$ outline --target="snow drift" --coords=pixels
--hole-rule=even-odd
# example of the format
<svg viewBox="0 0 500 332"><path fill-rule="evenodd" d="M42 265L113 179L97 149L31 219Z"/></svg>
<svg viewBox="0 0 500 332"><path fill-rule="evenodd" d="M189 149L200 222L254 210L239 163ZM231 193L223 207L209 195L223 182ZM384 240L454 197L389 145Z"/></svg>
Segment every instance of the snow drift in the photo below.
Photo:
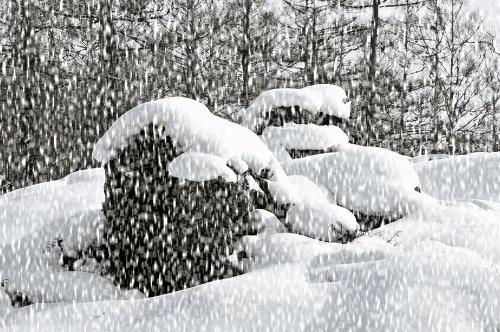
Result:
<svg viewBox="0 0 500 332"><path fill-rule="evenodd" d="M438 199L447 201L468 200L473 200L473 199L500 202L500 153L473 153L468 155L458 156L450 156L444 159L418 162L413 165L420 179L422 187L422 191Z"/></svg>

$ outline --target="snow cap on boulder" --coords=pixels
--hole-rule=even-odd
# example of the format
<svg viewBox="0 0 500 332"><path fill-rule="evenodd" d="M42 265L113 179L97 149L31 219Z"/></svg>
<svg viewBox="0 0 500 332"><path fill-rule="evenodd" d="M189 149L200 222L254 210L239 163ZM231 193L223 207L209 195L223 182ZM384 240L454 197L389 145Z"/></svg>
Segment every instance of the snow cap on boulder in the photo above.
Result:
<svg viewBox="0 0 500 332"><path fill-rule="evenodd" d="M294 203L294 188L290 181L276 159L263 142L250 130L239 125L213 115L204 105L194 100L182 97L171 97L141 104L122 115L98 141L93 152L93 158L102 163L107 163L129 144L130 139L141 132L148 125L153 124L163 129L162 135L171 137L183 149L184 153L175 158L168 166L171 175L185 180L201 182L221 177L230 182L234 182L236 177L232 169L226 165L241 170L248 168L258 175L263 169L268 169L271 175L268 181L278 196L277 200L290 200Z"/></svg>
<svg viewBox="0 0 500 332"><path fill-rule="evenodd" d="M301 108L306 110L311 113L321 113L334 116L345 119L349 118L350 114L350 102L344 89L334 85L326 84L318 84L299 89L287 88L275 89L266 91L260 94L250 106L244 111L242 124L253 131L264 122L264 118L270 115L276 108L283 107L299 106Z"/></svg>

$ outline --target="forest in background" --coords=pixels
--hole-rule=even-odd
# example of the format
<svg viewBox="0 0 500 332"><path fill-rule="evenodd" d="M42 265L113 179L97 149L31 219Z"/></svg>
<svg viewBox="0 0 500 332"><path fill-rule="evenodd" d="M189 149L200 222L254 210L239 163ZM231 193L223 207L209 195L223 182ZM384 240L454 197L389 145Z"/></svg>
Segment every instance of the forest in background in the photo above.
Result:
<svg viewBox="0 0 500 332"><path fill-rule="evenodd" d="M352 101L351 119L342 125L354 143L384 147L411 156L427 152L456 154L500 150L499 129L500 70L494 36L485 26L483 18L469 9L464 0L138 0L0 0L0 193L36 183L60 178L76 170L97 166L91 155L94 144L117 118L138 103L170 96L185 96L199 100L217 115L238 122L240 113L258 94L267 89L325 83L335 84L345 88Z"/></svg>

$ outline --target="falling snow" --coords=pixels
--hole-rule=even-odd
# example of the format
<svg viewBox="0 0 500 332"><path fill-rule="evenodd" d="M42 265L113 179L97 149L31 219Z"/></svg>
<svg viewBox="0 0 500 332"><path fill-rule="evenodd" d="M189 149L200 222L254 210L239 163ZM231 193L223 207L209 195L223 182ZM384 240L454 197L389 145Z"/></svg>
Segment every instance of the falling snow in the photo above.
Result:
<svg viewBox="0 0 500 332"><path fill-rule="evenodd" d="M224 0L68 1L0 0L0 299L0 330L11 331L500 331L500 82L497 11L491 0L331 0Z"/></svg>

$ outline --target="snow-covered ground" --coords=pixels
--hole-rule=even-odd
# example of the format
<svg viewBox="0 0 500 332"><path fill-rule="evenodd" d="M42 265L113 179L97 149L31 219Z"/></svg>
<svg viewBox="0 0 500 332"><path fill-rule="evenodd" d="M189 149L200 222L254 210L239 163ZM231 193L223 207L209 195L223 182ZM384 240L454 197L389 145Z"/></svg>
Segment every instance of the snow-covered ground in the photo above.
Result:
<svg viewBox="0 0 500 332"><path fill-rule="evenodd" d="M284 233L277 220L264 213L263 233L243 239L242 244L250 256L248 260L249 272L241 276L211 283L155 298L142 299L140 294L118 290L108 281L96 274L81 271L67 272L57 262L57 253L45 250L56 237L63 238L65 250L78 251L98 236L101 222L100 204L103 199L103 173L101 169L79 171L63 179L22 189L0 197L1 274L7 285L0 293L1 328L10 331L145 331L452 331L497 331L500 327L500 216L475 204L459 207L423 197L405 218L372 231L347 244L321 242L298 234ZM498 200L498 187L492 186L498 178L498 157L494 153L485 155L455 158L452 165L437 166L449 159L425 161L415 164L423 189L440 200L461 199ZM296 186L304 188L303 200L318 198L318 203L326 204L332 200L325 190L297 174L290 178ZM474 195L446 196L455 189L442 189L442 182L445 175L454 181L465 181ZM26 294L36 304L16 309L10 306L6 291L15 291ZM473 158L480 158L480 162L472 163Z"/></svg>

